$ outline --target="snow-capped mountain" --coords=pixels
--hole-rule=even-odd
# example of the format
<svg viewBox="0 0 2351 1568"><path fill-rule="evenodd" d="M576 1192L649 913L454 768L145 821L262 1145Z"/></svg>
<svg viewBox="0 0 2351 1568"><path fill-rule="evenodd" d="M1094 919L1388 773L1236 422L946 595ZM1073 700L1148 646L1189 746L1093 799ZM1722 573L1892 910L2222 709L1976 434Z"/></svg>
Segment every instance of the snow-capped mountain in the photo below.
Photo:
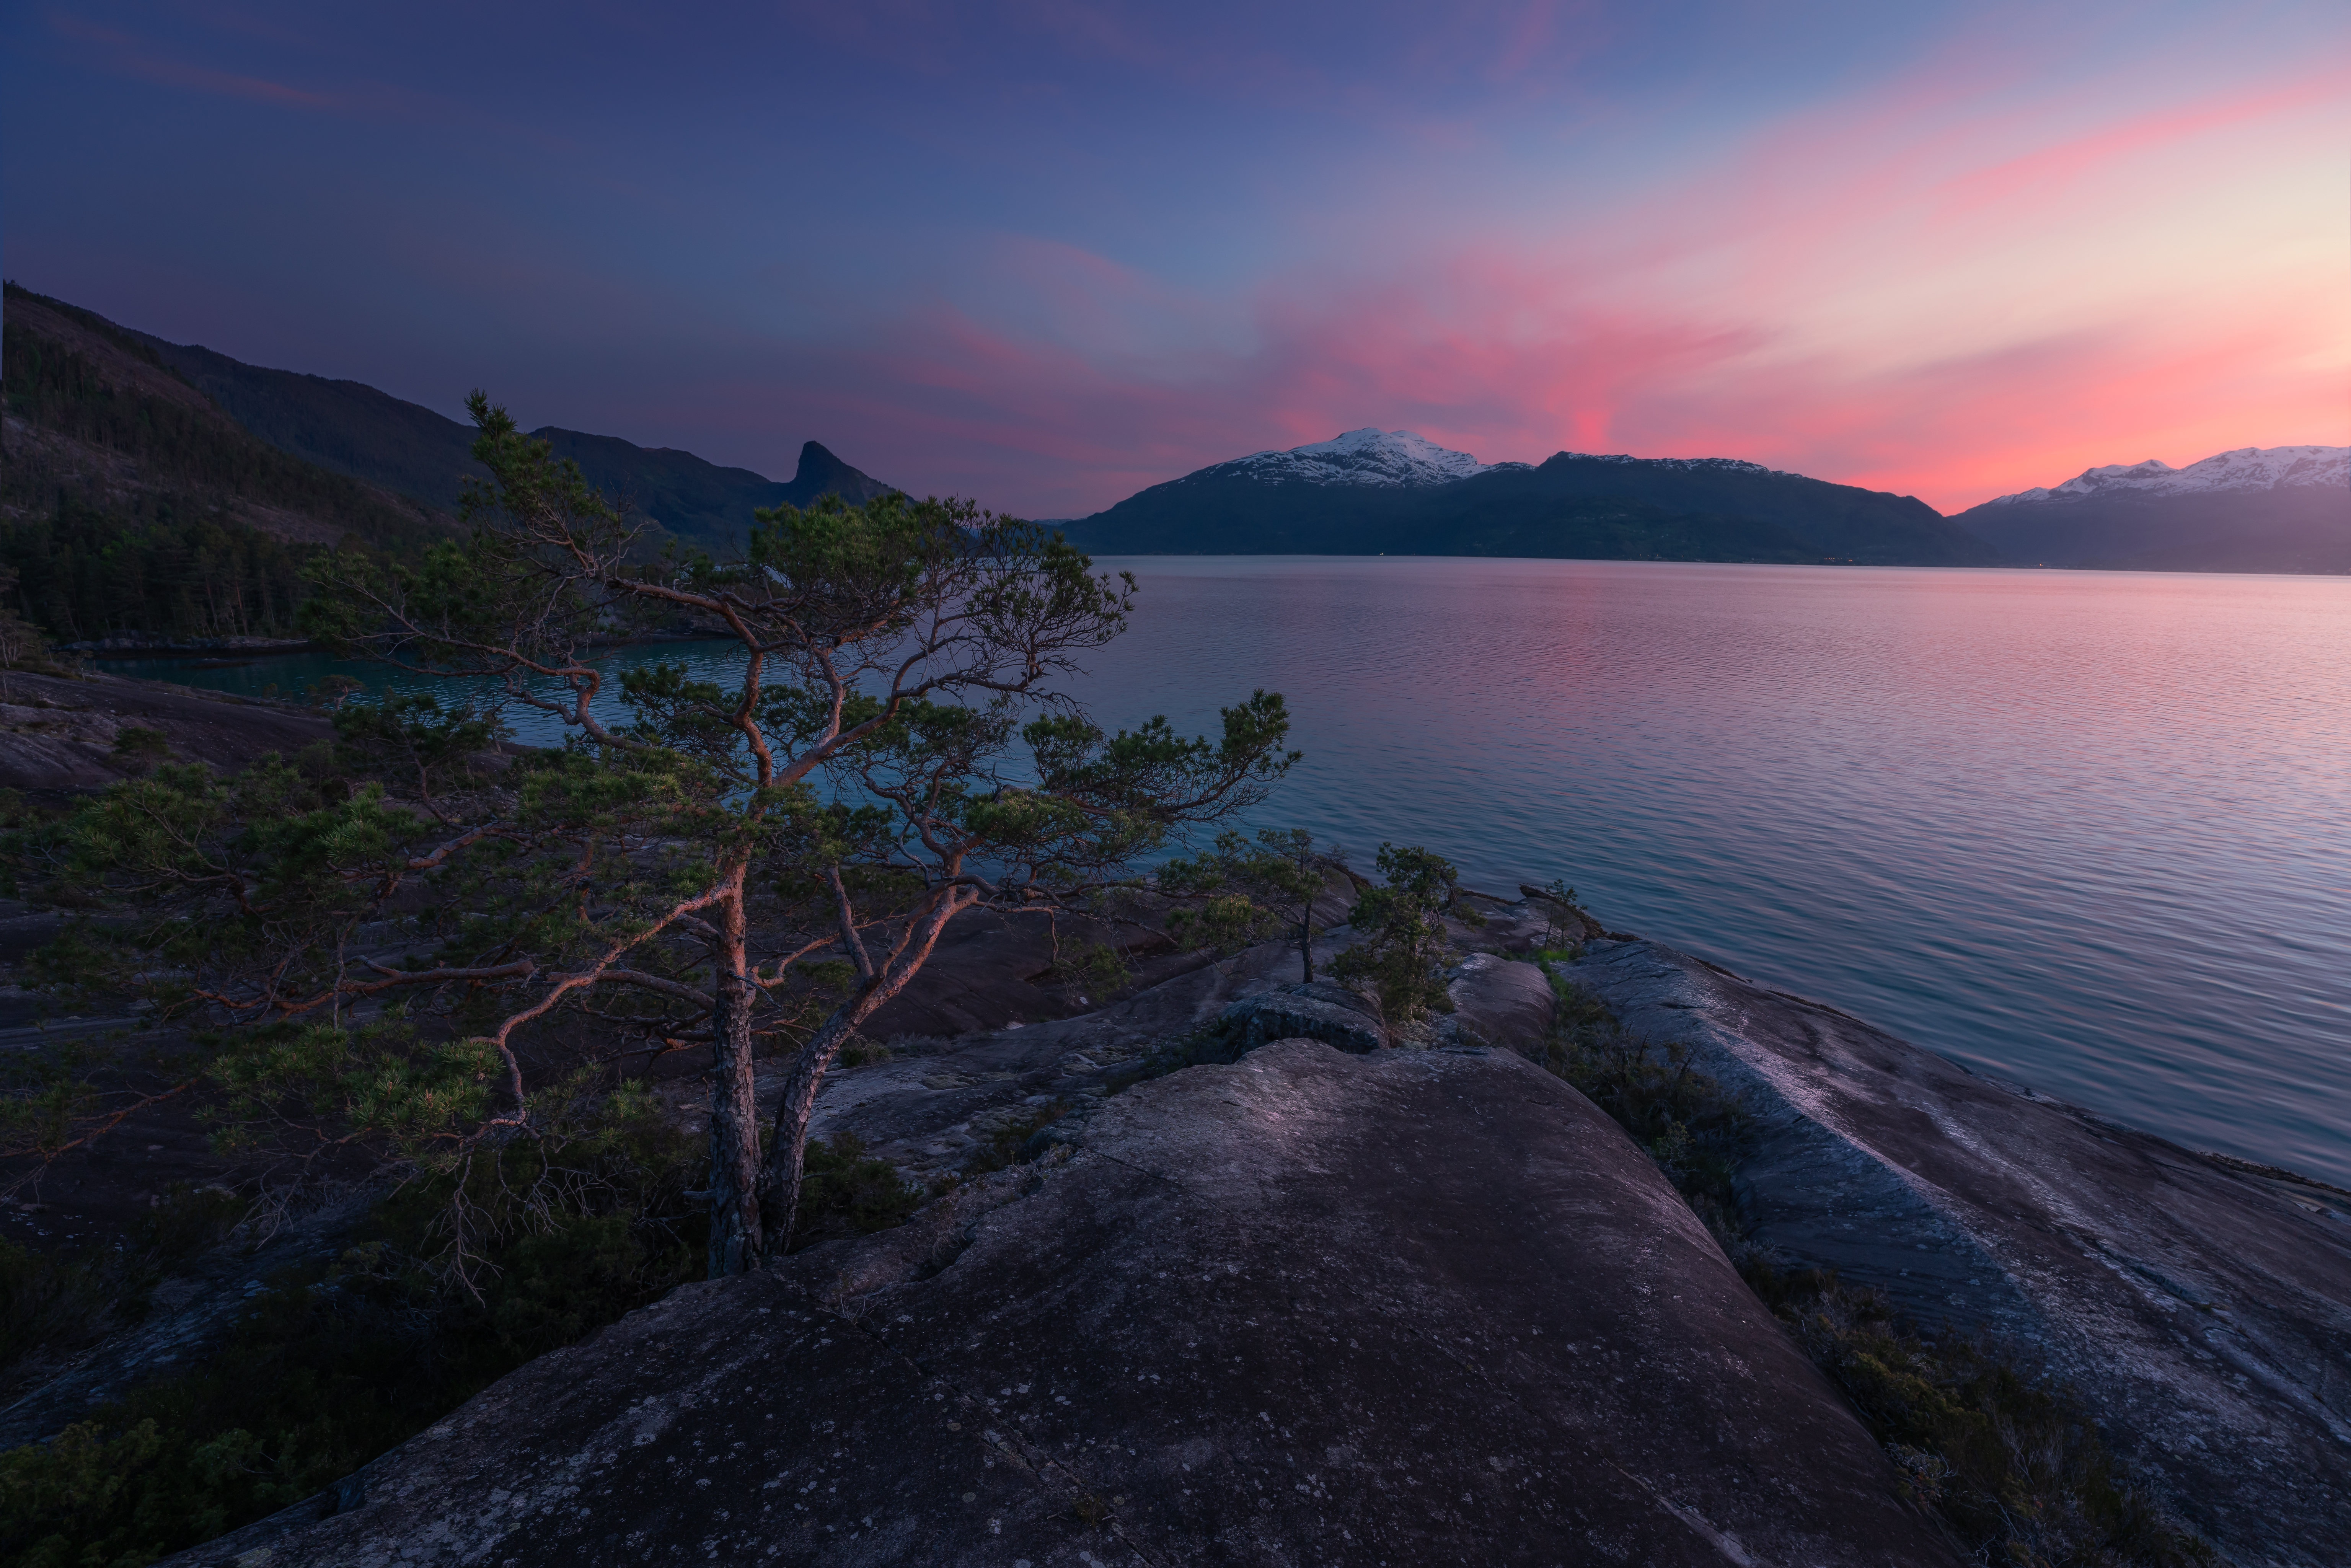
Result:
<svg viewBox="0 0 2351 1568"><path fill-rule="evenodd" d="M2001 497L1961 514L1954 520L1991 544L2006 561L2025 565L2158 570L2320 572L2351 571L2351 447L2302 445L2229 451L2178 469L2159 461L2095 467L2062 484Z"/></svg>
<svg viewBox="0 0 2351 1568"><path fill-rule="evenodd" d="M1990 549L1916 499L1839 486L1731 458L1646 459L1559 453L1541 465L1483 462L1410 432L1365 428L1291 449L1253 453L1151 486L1102 512L1063 526L1073 544L1107 554L1290 553L1462 555L1786 561L1861 560L1890 564L1973 564L1990 559Z"/></svg>
<svg viewBox="0 0 2351 1568"><path fill-rule="evenodd" d="M2038 487L1995 498L1985 506L2003 506L2032 502L2179 496L2233 490L2272 490L2287 486L2351 486L2351 446L2299 445L2265 449L2249 447L2225 452L2176 470L2159 460L2095 467L2053 487Z"/></svg>
<svg viewBox="0 0 2351 1568"><path fill-rule="evenodd" d="M1525 468L1525 464L1482 464L1470 454L1447 449L1411 431L1382 432L1374 426L1346 432L1331 440L1284 450L1266 450L1197 471L1194 477L1237 477L1269 483L1420 487L1447 484L1499 469Z"/></svg>

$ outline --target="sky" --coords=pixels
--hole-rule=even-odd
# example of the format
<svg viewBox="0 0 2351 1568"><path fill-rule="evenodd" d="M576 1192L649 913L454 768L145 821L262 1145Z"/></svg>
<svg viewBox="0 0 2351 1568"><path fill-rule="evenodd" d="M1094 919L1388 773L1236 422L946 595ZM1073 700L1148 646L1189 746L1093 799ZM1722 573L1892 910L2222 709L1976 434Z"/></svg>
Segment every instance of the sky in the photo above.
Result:
<svg viewBox="0 0 2351 1568"><path fill-rule="evenodd" d="M529 424L589 429L788 478L805 439L893 484L1040 517L1076 517L1204 465L1363 426L1409 429L1490 462L1570 451L1741 459L1920 497L1947 512L2111 461L2188 463L2231 447L2351 443L2351 8L2333 4L1758 4L1672 0L1424 5L979 3L305 5L125 3L0 5L0 253L7 277L142 329L258 363L361 381L454 415L478 385Z"/></svg>

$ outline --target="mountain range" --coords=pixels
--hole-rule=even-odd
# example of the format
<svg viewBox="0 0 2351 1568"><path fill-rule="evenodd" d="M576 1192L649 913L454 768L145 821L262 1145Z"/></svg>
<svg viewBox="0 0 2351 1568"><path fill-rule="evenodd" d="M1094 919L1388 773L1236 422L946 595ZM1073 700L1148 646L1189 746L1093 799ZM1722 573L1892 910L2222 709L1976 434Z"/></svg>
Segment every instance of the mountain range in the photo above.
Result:
<svg viewBox="0 0 2351 1568"><path fill-rule="evenodd" d="M2237 450L2176 470L2159 462L2095 468L2054 487L2027 490L1946 518L1917 498L1830 483L1731 458L1649 459L1561 452L1540 465L1483 462L1409 432L1363 428L1323 442L1214 464L1063 526L1072 541L1099 553L1359 553L1929 565L2020 565L2250 571L2351 572L2351 448L2308 446Z"/></svg>
<svg viewBox="0 0 2351 1568"><path fill-rule="evenodd" d="M206 348L132 333L135 339L256 435L287 453L445 511L455 511L466 479L488 477L470 455L474 428L361 383L249 365ZM750 470L716 465L674 448L643 448L618 437L544 426L531 433L550 442L557 456L576 461L589 481L618 497L631 516L653 520L672 535L705 548L719 550L740 538L755 509L809 503L831 492L854 503L872 499L892 488L844 463L817 441L804 443L793 480L781 483Z"/></svg>
<svg viewBox="0 0 2351 1568"><path fill-rule="evenodd" d="M2351 448L2245 448L2175 470L2160 461L2094 468L2059 485L2003 497L1948 518L1917 498L1825 481L1733 458L1641 458L1562 452L1541 463L1485 463L1413 433L1364 428L1293 448L1256 452L1149 487L1095 515L1059 524L1074 543L1100 554L1334 553L1964 566L2001 564L2217 570L2351 572ZM294 558L281 553L347 538L397 550L450 530L466 478L485 476L470 458L471 427L362 383L251 365L202 346L173 343L8 284L5 557L25 578L18 602L55 629L282 626L299 586ZM549 426L534 431L661 535L724 553L758 509L835 494L858 503L892 488L810 440L789 482L613 437ZM126 587L124 560L150 559L152 575Z"/></svg>
<svg viewBox="0 0 2351 1568"><path fill-rule="evenodd" d="M2159 461L2095 467L2056 486L1998 497L1959 515L1953 521L1991 543L2009 563L2061 567L2351 573L2351 447L2304 445L2229 451L2178 469Z"/></svg>
<svg viewBox="0 0 2351 1568"><path fill-rule="evenodd" d="M1915 498L1838 485L1735 459L1646 459L1561 453L1541 464L1483 463L1409 432L1364 429L1286 451L1260 452L1150 487L1106 510L1064 526L1073 543L1104 553L1353 553L1942 565L1989 564L1991 549Z"/></svg>

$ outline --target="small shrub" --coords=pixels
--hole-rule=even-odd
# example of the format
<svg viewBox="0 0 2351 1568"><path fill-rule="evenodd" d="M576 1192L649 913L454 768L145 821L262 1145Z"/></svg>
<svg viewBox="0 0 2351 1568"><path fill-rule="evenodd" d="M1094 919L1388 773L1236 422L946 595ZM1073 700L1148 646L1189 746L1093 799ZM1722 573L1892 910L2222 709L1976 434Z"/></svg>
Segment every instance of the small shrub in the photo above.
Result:
<svg viewBox="0 0 2351 1568"><path fill-rule="evenodd" d="M335 1261L277 1274L196 1366L133 1387L56 1438L0 1453L0 1561L57 1568L129 1568L204 1542L316 1493L434 1421L508 1371L658 1298L702 1271L705 1220L681 1197L704 1158L697 1144L667 1127L636 1097L621 1094L566 1137L518 1142L464 1170L421 1175L371 1212L368 1239ZM152 1275L157 1256L194 1246L224 1215L221 1194L194 1193L139 1256Z"/></svg>
<svg viewBox="0 0 2351 1568"><path fill-rule="evenodd" d="M1571 960L1582 954L1579 940L1585 929L1577 913L1580 909L1577 892L1562 878L1554 877L1540 891L1547 926L1542 949L1536 958L1539 963L1558 956ZM1568 922L1562 925L1561 912L1568 914Z"/></svg>
<svg viewBox="0 0 2351 1568"><path fill-rule="evenodd" d="M105 1322L119 1293L107 1276L103 1256L60 1257L35 1252L0 1239L0 1370L9 1367L32 1352L88 1338L95 1326Z"/></svg>
<svg viewBox="0 0 2351 1568"><path fill-rule="evenodd" d="M26 800L21 792L12 789L0 789L0 831L11 831L37 824L44 820L44 813Z"/></svg>
<svg viewBox="0 0 2351 1568"><path fill-rule="evenodd" d="M840 1065L852 1068L891 1061L893 1053L888 1045L858 1038L852 1038L842 1046L838 1058Z"/></svg>
<svg viewBox="0 0 2351 1568"><path fill-rule="evenodd" d="M1259 830L1253 841L1237 831L1220 833L1211 852L1165 862L1156 876L1159 892L1188 902L1168 913L1165 929L1182 949L1207 947L1224 956L1280 932L1285 933L1300 956L1301 982L1315 980L1312 942L1324 927L1316 912L1336 876L1353 881L1342 848L1317 844L1311 831Z"/></svg>
<svg viewBox="0 0 2351 1568"><path fill-rule="evenodd" d="M127 726L118 729L110 752L118 762L135 770L142 770L169 758L172 746L162 731L141 727Z"/></svg>
<svg viewBox="0 0 2351 1568"><path fill-rule="evenodd" d="M792 1245L796 1249L826 1239L873 1232L901 1225L925 1198L923 1190L909 1186L889 1160L869 1155L860 1137L843 1131L826 1140L810 1140L803 1156L803 1177L799 1207L794 1217Z"/></svg>
<svg viewBox="0 0 2351 1568"><path fill-rule="evenodd" d="M1734 1186L1736 1169L1750 1137L1751 1121L1738 1097L1696 1066L1691 1048L1678 1043L1657 1045L1625 1032L1603 1005L1554 979L1560 996L1554 1029L1547 1048L1549 1065L1611 1116L1644 1148L1732 1256L1740 1256L1745 1236Z"/></svg>
<svg viewBox="0 0 2351 1568"><path fill-rule="evenodd" d="M0 1373L34 1353L85 1344L143 1315L148 1295L157 1284L200 1252L218 1242L244 1214L244 1203L216 1187L191 1191L182 1186L160 1202L122 1244L61 1254L39 1253L0 1239Z"/></svg>
<svg viewBox="0 0 2351 1568"><path fill-rule="evenodd" d="M1375 860L1386 885L1366 890L1349 915L1361 939L1335 960L1333 970L1342 981L1369 980L1389 1021L1403 1023L1431 1010L1451 1011L1452 1006L1442 971L1449 943L1443 918L1448 914L1472 925L1484 925L1483 917L1461 904L1457 869L1443 858L1416 846L1400 849L1383 843Z"/></svg>
<svg viewBox="0 0 2351 1568"><path fill-rule="evenodd" d="M1106 942L1078 942L1061 948L1054 966L1069 988L1082 998L1103 998L1124 987L1133 977L1123 949Z"/></svg>
<svg viewBox="0 0 2351 1568"><path fill-rule="evenodd" d="M1022 1113L1007 1119L991 1133L988 1142L963 1166L961 1174L966 1179L1023 1163L1032 1156L1026 1146L1036 1134L1060 1120L1070 1109L1065 1103L1056 1100L1036 1107L1026 1108Z"/></svg>

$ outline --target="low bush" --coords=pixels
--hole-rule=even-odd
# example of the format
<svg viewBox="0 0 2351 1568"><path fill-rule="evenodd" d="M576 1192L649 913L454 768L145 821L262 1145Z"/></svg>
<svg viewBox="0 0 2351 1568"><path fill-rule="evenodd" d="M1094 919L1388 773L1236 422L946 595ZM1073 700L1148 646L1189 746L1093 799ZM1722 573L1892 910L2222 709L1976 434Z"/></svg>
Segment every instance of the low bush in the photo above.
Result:
<svg viewBox="0 0 2351 1568"><path fill-rule="evenodd" d="M111 748L114 758L128 766L142 768L167 758L171 756L170 742L164 733L152 728L135 726L125 726L117 731Z"/></svg>
<svg viewBox="0 0 2351 1568"><path fill-rule="evenodd" d="M2078 1396L2065 1385L2031 1375L1996 1344L1959 1335L1931 1336L1904 1320L1876 1291L1846 1289L1832 1274L1806 1271L1783 1275L1758 1262L1746 1270L1750 1283L1851 1403L1894 1460L1907 1498L1942 1520L1963 1555L1973 1561L2018 1564L2020 1568L2181 1568L2215 1561L2205 1542L2168 1524L2146 1496L2125 1480Z"/></svg>
<svg viewBox="0 0 2351 1568"><path fill-rule="evenodd" d="M1590 997L1553 980L1559 994L1554 1029L1548 1043L1548 1064L1611 1116L1641 1145L1735 1259L1741 1252L1744 1230L1734 1186L1736 1169L1750 1137L1750 1119L1737 1096L1696 1065L1689 1047L1678 1044L1656 1045L1625 1032L1611 1013Z"/></svg>
<svg viewBox="0 0 2351 1568"><path fill-rule="evenodd" d="M871 1233L902 1224L926 1197L922 1189L910 1186L890 1161L868 1155L862 1140L852 1133L841 1132L826 1140L810 1139L804 1152L802 1186L793 1228L792 1245L795 1249L828 1239Z"/></svg>
<svg viewBox="0 0 2351 1568"><path fill-rule="evenodd" d="M705 1220L681 1197L699 1163L695 1145L633 1105L619 1124L558 1147L520 1143L461 1172L417 1179L375 1207L360 1241L340 1257L273 1276L197 1366L135 1386L50 1440L0 1453L0 1560L36 1568L131 1568L203 1542L319 1491L434 1421L507 1371L651 1301L702 1272ZM28 1324L57 1310L22 1292ZM452 1223L467 1228L454 1246L465 1268L452 1268Z"/></svg>
<svg viewBox="0 0 2351 1568"><path fill-rule="evenodd" d="M1368 981L1375 993L1384 1019L1392 1025L1453 1009L1443 971L1450 942L1444 921L1447 915L1470 925L1483 925L1484 919L1462 902L1457 868L1438 855L1415 846L1399 849L1384 842L1375 857L1384 885L1364 889L1348 917L1360 939L1334 960L1333 975L1343 983Z"/></svg>
<svg viewBox="0 0 2351 1568"><path fill-rule="evenodd" d="M141 1317L153 1287L193 1257L223 1239L243 1213L244 1205L222 1189L177 1189L163 1198L121 1246L87 1248L68 1253L41 1253L0 1239L0 1376L37 1352L73 1349Z"/></svg>
<svg viewBox="0 0 2351 1568"><path fill-rule="evenodd" d="M1035 1157L1035 1151L1029 1146L1036 1134L1062 1118L1070 1109L1066 1103L1055 1099L1039 1106L1026 1107L1018 1114L1007 1118L991 1132L987 1143L965 1164L960 1174L967 1178L1009 1167Z"/></svg>

